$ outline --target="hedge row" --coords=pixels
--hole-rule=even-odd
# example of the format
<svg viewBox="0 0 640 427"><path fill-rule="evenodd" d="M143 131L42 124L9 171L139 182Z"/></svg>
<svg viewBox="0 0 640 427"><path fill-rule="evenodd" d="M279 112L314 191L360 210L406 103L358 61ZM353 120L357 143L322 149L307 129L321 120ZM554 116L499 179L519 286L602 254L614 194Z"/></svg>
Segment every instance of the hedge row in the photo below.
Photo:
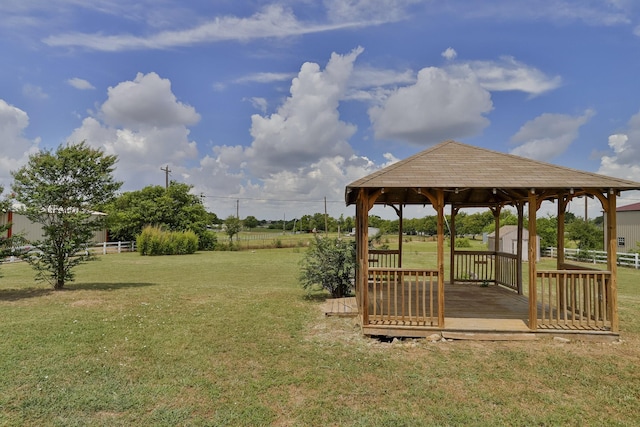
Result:
<svg viewBox="0 0 640 427"><path fill-rule="evenodd" d="M142 255L173 255L190 254L195 253L198 248L198 237L193 231L166 231L158 227L147 226L142 231L140 235L138 235L136 240L138 252Z"/></svg>

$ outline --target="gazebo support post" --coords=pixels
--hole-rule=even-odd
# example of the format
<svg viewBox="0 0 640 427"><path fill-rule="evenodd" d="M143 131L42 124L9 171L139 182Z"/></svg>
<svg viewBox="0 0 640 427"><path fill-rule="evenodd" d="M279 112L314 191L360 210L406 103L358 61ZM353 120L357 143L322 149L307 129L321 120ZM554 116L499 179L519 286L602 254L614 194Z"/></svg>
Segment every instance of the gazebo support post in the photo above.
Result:
<svg viewBox="0 0 640 427"><path fill-rule="evenodd" d="M500 231L500 220L501 206L497 205L491 209L493 213L494 217L495 226L494 237L494 257L495 261L494 266L494 284L497 284L498 273L500 268L499 261L500 259L497 255L500 250L500 238L501 240Z"/></svg>
<svg viewBox="0 0 640 427"><path fill-rule="evenodd" d="M517 213L518 217L517 234L517 253L516 270L517 292L519 295L523 295L522 276L522 269L523 247L523 236L524 210L522 201L518 201L516 204Z"/></svg>
<svg viewBox="0 0 640 427"><path fill-rule="evenodd" d="M368 219L369 203L367 195L364 189L360 189L356 203L356 241L357 259L356 282L356 294L359 298L358 304L362 319L362 325L368 324Z"/></svg>
<svg viewBox="0 0 640 427"><path fill-rule="evenodd" d="M607 267L611 274L610 279L610 285L609 306L612 332L619 332L619 323L617 301L617 261L616 256L617 248L616 199L617 195L614 190L610 190L608 195L607 220L607 237L608 241L607 250Z"/></svg>
<svg viewBox="0 0 640 427"><path fill-rule="evenodd" d="M399 229L398 234L399 232L398 241L398 253L397 266L398 268L402 268L402 255L403 249L402 251L403 241L403 206L401 203L397 212L399 217Z"/></svg>
<svg viewBox="0 0 640 427"><path fill-rule="evenodd" d="M438 215L437 222L437 230L438 234L437 241L437 254L438 276L438 324L440 328L444 328L445 309L444 304L445 300L444 295L444 218L444 190L440 189L437 192L437 202L435 207Z"/></svg>
<svg viewBox="0 0 640 427"><path fill-rule="evenodd" d="M535 189L531 189L528 198L528 217L529 222L528 227L529 235L528 244L529 282L529 327L532 331L537 329L537 276L536 271L537 239L534 237L537 236L536 223L536 217L538 206L537 198L535 193Z"/></svg>
<svg viewBox="0 0 640 427"><path fill-rule="evenodd" d="M565 240L564 242L565 229L566 207L570 199L564 196L558 198L557 228L557 269L562 269L565 262Z"/></svg>
<svg viewBox="0 0 640 427"><path fill-rule="evenodd" d="M455 282L455 238L452 238L450 244L450 284L454 284ZM452 205L451 208L451 222L450 220L451 233L455 236L456 232L456 228L455 219L460 208L457 208Z"/></svg>
<svg viewBox="0 0 640 427"><path fill-rule="evenodd" d="M565 261L565 219L566 207L570 199L565 196L561 196L558 198L557 231L557 269L560 270L564 269ZM565 308L566 295L565 284L565 279L563 275L558 278L559 282L559 292L560 308L564 310Z"/></svg>

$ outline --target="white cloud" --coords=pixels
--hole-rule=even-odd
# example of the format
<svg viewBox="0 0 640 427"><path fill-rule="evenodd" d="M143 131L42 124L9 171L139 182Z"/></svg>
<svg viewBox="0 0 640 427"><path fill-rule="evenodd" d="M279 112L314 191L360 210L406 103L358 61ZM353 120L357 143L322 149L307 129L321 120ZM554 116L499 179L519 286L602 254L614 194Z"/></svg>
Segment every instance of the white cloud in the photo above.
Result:
<svg viewBox="0 0 640 427"><path fill-rule="evenodd" d="M288 218L306 213L314 209L310 204L317 203L317 210L321 210L323 197L334 201L343 199L345 185L375 170L379 167L366 158L357 156L349 144L349 139L355 131L355 127L340 120L338 109L340 100L344 99L349 80L352 76L354 62L363 49L359 48L346 55L333 54L324 70L316 63L304 63L297 76L292 80L290 95L273 115L267 116L253 115L251 132L253 141L250 147L236 146L217 146L213 148L213 155L206 156L195 173L202 186L197 189L208 194L225 194L231 197L252 198L253 210L260 210L265 218L281 218L285 210ZM215 206L223 205L228 209L232 208L227 198L222 198ZM344 210L344 203L340 202L332 207ZM389 154L384 157L390 162L398 160ZM224 216L234 212L229 210L220 214ZM277 200L289 200L278 205ZM293 206L290 200L298 201Z"/></svg>
<svg viewBox="0 0 640 427"><path fill-rule="evenodd" d="M391 165L401 160L399 159L392 154L390 153L384 153L383 156L386 160L385 164L384 164L380 167L386 167Z"/></svg>
<svg viewBox="0 0 640 427"><path fill-rule="evenodd" d="M117 178L125 181L125 189L137 189L146 185L163 183L159 170L159 166L169 164L175 174L188 173L185 166L186 162L197 157L197 150L195 142L189 141L189 127L199 121L200 117L193 107L179 102L171 90L170 80L160 78L155 72L144 75L139 73L134 80L122 82L114 87L109 88L107 100L100 106L98 113L94 116L85 118L80 127L74 130L68 140L75 142L85 140L91 145L102 148L109 154L116 154L119 158L116 174Z"/></svg>
<svg viewBox="0 0 640 427"><path fill-rule="evenodd" d="M377 138L405 140L415 144L428 145L450 138L460 138L476 134L490 123L485 116L493 109L490 93L480 85L473 75L454 76L439 68L429 67L421 70L414 85L398 88L381 105L370 108L369 113Z"/></svg>
<svg viewBox="0 0 640 427"><path fill-rule="evenodd" d="M495 0L480 7L469 7L467 0L455 1L449 3L449 11L463 17L477 19L507 20L512 21L518 20L533 21L544 20L561 24L578 21L588 25L601 26L629 25L630 21L629 12L622 2L602 1L567 0L523 0L519 1L509 0Z"/></svg>
<svg viewBox="0 0 640 427"><path fill-rule="evenodd" d="M146 74L138 73L133 81L126 81L108 89L108 100L101 106L100 113L106 124L113 126L129 127L137 130L146 127L164 127L193 125L199 121L200 117L193 107L179 102L171 90L171 82L167 79L162 79L154 72Z"/></svg>
<svg viewBox="0 0 640 427"><path fill-rule="evenodd" d="M421 0L325 0L324 3L327 9L327 14L332 22L352 22L357 21L380 22L391 22L405 19L409 15L408 7L421 2Z"/></svg>
<svg viewBox="0 0 640 427"><path fill-rule="evenodd" d="M24 133L29 124L29 118L26 112L0 99L0 186L3 186L7 191L12 181L10 172L16 170L27 162L28 156L38 151L39 139L30 140L25 137Z"/></svg>
<svg viewBox="0 0 640 427"><path fill-rule="evenodd" d="M249 100L254 108L255 108L262 112L263 114L266 113L268 105L268 101L264 98L260 97L253 97L249 99Z"/></svg>
<svg viewBox="0 0 640 427"><path fill-rule="evenodd" d="M129 34L112 35L79 33L69 33L46 37L43 42L49 46L66 47L81 47L93 50L104 51L120 51L146 49L165 49L183 46L189 46L202 43L211 43L225 41L245 41L264 38L277 38L329 31L345 28L365 26L371 24L366 22L319 24L299 21L291 9L276 4L268 6L247 18L232 16L217 17L213 20L188 29L165 31L148 36L140 36Z"/></svg>
<svg viewBox="0 0 640 427"><path fill-rule="evenodd" d="M429 67L419 71L417 81L411 71L399 72L357 67L352 80L353 90L349 91L346 99L368 101L374 104L368 111L377 138L402 140L421 145L429 145L447 138L458 138L476 135L490 123L486 117L493 107L490 91L520 91L535 96L557 88L561 83L560 76L550 77L540 70L509 57L503 57L498 61L455 61L457 54L453 48L449 48L441 54L449 61L445 68Z"/></svg>
<svg viewBox="0 0 640 427"><path fill-rule="evenodd" d="M441 56L448 60L452 60L456 58L457 57L457 53L454 48L449 47L444 51L442 52Z"/></svg>
<svg viewBox="0 0 640 427"><path fill-rule="evenodd" d="M67 83L71 86L79 90L91 90L96 88L88 81L80 78L75 77L67 80Z"/></svg>
<svg viewBox="0 0 640 427"><path fill-rule="evenodd" d="M582 116L572 116L560 114L555 114L545 113L524 124L515 135L511 137L511 142L519 145L510 152L516 155L544 161L548 161L566 151L577 137L580 127L587 123L596 113L591 110L586 110Z"/></svg>
<svg viewBox="0 0 640 427"><path fill-rule="evenodd" d="M119 155L117 178L125 181L125 190L136 189L152 184L162 185L165 177L160 168L168 164L174 177L188 177L188 183L194 184L194 193L205 193L208 208L225 217L234 212L235 198L252 200L252 212L266 218L281 218L283 210L291 217L309 212L310 204L317 203L320 212L322 198L327 197L334 204L328 208L337 215L344 210L344 203L335 203L344 198L344 185L374 171L378 166L366 158L355 155L348 141L357 128L339 119L338 106L347 91L354 63L363 50L358 48L345 55L333 54L324 69L313 63L304 63L291 83L290 94L273 115L253 115L251 131L253 141L250 147L217 145L194 166L189 165L196 156L195 144L188 140L189 127L200 118L193 108L180 102L171 91L170 82L153 73L137 75L134 80L121 83L108 90L108 98L93 116L85 118L69 140L86 140L92 145L102 147L107 153ZM264 105L263 100L258 98L250 100L259 107ZM398 161L392 155L386 154L387 162ZM278 205L278 200L289 200ZM290 200L299 201L292 206Z"/></svg>
<svg viewBox="0 0 640 427"><path fill-rule="evenodd" d="M367 65L355 67L348 83L348 89L342 100L352 100L365 102L382 103L398 86L414 84L416 80L415 72L411 70L398 71L396 70L375 68Z"/></svg>
<svg viewBox="0 0 640 427"><path fill-rule="evenodd" d="M349 80L349 88L360 88L369 89L373 87L389 86L393 86L405 84L414 84L416 80L414 71L408 69L403 71L399 71L387 69L374 68L369 66L360 66L354 68L353 74Z"/></svg>
<svg viewBox="0 0 640 427"><path fill-rule="evenodd" d="M282 81L290 81L295 75L287 73L260 72L262 73L256 73L241 77L233 81L236 83L249 83L253 82L260 83L268 83Z"/></svg>
<svg viewBox="0 0 640 427"><path fill-rule="evenodd" d="M257 115L252 116L251 134L253 138L252 144L246 151L252 170L259 171L275 172L284 168L296 168L323 157L339 156L348 157L353 153L348 141L357 129L353 125L340 121L337 107L347 88L347 83L353 68L353 63L363 49L359 48L346 55L333 54L324 71L316 63L304 63L297 77L293 79L289 96L277 112L268 117Z"/></svg>
<svg viewBox="0 0 640 427"><path fill-rule="evenodd" d="M497 61L471 61L458 63L450 66L449 69L454 75L462 75L473 74L484 88L490 91L521 91L529 94L533 96L539 95L557 88L561 85L562 81L560 76L550 77L535 67L529 66L511 57L506 56Z"/></svg>
<svg viewBox="0 0 640 427"><path fill-rule="evenodd" d="M34 99L43 100L49 98L48 94L45 93L41 87L35 85L29 84L24 84L22 90L23 95L30 98Z"/></svg>
<svg viewBox="0 0 640 427"><path fill-rule="evenodd" d="M630 118L626 130L608 137L608 145L612 152L610 155L603 155L601 158L601 164L598 173L628 179L635 181L640 181L640 111Z"/></svg>

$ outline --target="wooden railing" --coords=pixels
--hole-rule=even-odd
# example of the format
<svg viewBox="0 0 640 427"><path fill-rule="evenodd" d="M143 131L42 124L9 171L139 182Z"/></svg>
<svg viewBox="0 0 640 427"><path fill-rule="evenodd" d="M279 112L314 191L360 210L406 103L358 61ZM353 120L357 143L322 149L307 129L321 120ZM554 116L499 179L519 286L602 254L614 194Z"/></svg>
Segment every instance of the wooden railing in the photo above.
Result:
<svg viewBox="0 0 640 427"><path fill-rule="evenodd" d="M489 282L501 285L509 288L518 291L517 255L502 252L486 251L454 251L454 282L463 282L480 283Z"/></svg>
<svg viewBox="0 0 640 427"><path fill-rule="evenodd" d="M495 257L495 252L479 251L454 251L454 280L466 282L493 282L495 269L494 265Z"/></svg>
<svg viewBox="0 0 640 427"><path fill-rule="evenodd" d="M369 269L370 278L368 292L368 323L382 325L419 326L439 326L437 311L437 281L438 274L437 270L406 269L373 267Z"/></svg>
<svg viewBox="0 0 640 427"><path fill-rule="evenodd" d="M522 293L518 285L517 255L502 252L498 252L497 256L496 283Z"/></svg>
<svg viewBox="0 0 640 427"><path fill-rule="evenodd" d="M398 263L400 251L398 250L389 250L371 249L368 251L369 255L368 261L369 267L392 268L397 268L399 267Z"/></svg>
<svg viewBox="0 0 640 427"><path fill-rule="evenodd" d="M536 271L537 282L536 287L537 317L538 328L543 329L609 330L611 326L610 297L611 296L610 281L611 273L607 271L583 269Z"/></svg>

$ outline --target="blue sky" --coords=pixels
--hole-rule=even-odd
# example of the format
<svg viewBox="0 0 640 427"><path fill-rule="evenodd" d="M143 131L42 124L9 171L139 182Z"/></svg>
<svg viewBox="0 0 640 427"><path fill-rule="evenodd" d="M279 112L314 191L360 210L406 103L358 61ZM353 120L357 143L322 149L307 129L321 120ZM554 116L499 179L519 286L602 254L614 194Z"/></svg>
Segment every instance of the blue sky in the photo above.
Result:
<svg viewBox="0 0 640 427"><path fill-rule="evenodd" d="M481 2L470 0L290 0L276 1L198 0L2 0L0 12L0 186L10 187L11 172L25 163L29 153L80 140L119 156L116 177L124 182L123 191L164 184L162 167L169 166L172 179L194 185L194 193L203 195L207 208L223 218L235 212L239 200L241 218L250 215L266 219L294 218L306 213L323 212L325 197L330 215L354 214L343 202L345 185L381 167L448 139L584 170L640 181L640 4L633 0L501 0ZM590 201L590 210L596 215L601 208ZM632 196L618 203L639 201Z"/></svg>

